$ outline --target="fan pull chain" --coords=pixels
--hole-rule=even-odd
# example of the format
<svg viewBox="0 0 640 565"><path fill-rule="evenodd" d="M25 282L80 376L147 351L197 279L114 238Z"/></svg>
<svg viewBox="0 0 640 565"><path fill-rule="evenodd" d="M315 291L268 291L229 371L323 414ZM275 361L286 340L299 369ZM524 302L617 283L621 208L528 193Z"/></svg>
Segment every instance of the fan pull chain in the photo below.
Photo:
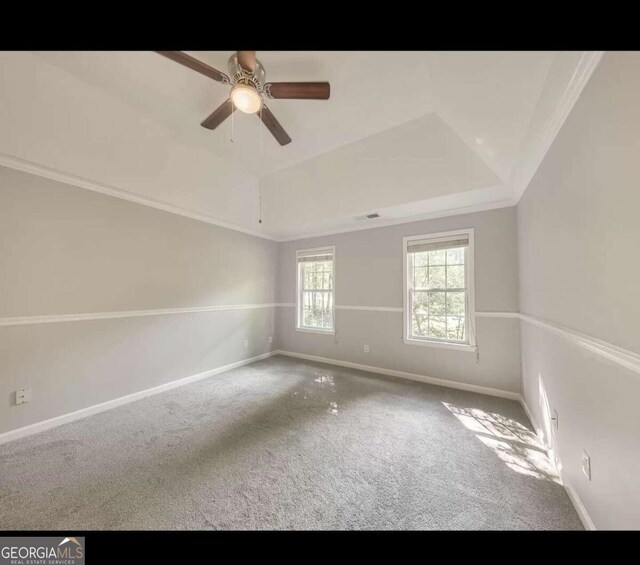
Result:
<svg viewBox="0 0 640 565"><path fill-rule="evenodd" d="M260 112L260 123L258 124L259 132L259 150L261 158L261 165L262 163L262 114L263 104L261 104L259 112Z"/></svg>
<svg viewBox="0 0 640 565"><path fill-rule="evenodd" d="M234 113L235 108L233 106L233 102L232 102L231 121L231 136L230 141L233 142L234 142Z"/></svg>
<svg viewBox="0 0 640 565"><path fill-rule="evenodd" d="M260 112L260 122L258 123L259 133L259 145L260 163L262 166L262 112L263 104L261 104L259 112ZM262 222L262 184L259 180L259 224L263 223Z"/></svg>

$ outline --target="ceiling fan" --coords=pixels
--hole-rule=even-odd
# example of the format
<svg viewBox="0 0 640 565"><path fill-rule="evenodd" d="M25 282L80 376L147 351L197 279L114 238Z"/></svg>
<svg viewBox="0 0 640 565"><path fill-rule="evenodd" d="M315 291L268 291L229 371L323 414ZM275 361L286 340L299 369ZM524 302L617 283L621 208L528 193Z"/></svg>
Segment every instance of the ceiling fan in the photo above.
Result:
<svg viewBox="0 0 640 565"><path fill-rule="evenodd" d="M218 126L237 109L245 113L258 113L263 123L281 145L289 144L292 140L264 102L264 98L275 99L308 99L327 100L330 96L330 84L326 82L265 82L266 76L264 67L256 57L255 51L239 51L231 56L228 62L228 75L181 51L158 51L158 53L172 60L223 84L231 85L230 97L201 123L203 127L213 130Z"/></svg>

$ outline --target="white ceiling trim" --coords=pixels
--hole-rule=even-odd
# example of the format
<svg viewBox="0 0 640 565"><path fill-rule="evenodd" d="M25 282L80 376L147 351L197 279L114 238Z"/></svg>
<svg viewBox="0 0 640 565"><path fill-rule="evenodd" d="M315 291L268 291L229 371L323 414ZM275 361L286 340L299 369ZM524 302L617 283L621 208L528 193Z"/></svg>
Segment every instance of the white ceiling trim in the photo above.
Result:
<svg viewBox="0 0 640 565"><path fill-rule="evenodd" d="M66 184L125 200L217 226L277 242L284 242L383 227L419 221L513 206L518 202L510 200L474 205L468 205L429 213L386 220L377 221L372 225L359 225L281 238L273 237L257 231L251 230L173 205L163 201L140 196L129 191L91 180L74 174L0 152L0 165Z"/></svg>
<svg viewBox="0 0 640 565"><path fill-rule="evenodd" d="M434 219L490 210L514 206L518 203L512 199L508 199L495 202L457 207L444 210L404 217L386 220L373 220L371 224L363 225L357 225L304 234L280 238L275 241L284 242L295 241L330 235L373 229L425 220Z"/></svg>
<svg viewBox="0 0 640 565"><path fill-rule="evenodd" d="M0 152L0 165L81 188L129 201L217 226L274 241L278 240L261 232L248 229L216 219L210 216L185 209L163 201L142 196L129 191L98 182L64 171L56 169Z"/></svg>
<svg viewBox="0 0 640 565"><path fill-rule="evenodd" d="M315 232L298 234L285 237L270 236L260 231L249 229L159 200L139 195L130 191L102 183L61 170L53 168L0 152L0 165L15 169L60 182L118 198L228 229L269 240L279 242L293 241L317 237L377 228L419 221L507 207L517 205L555 139L581 93L604 54L604 51L584 52L545 130L526 152L525 157L518 169L518 174L512 181L513 197L489 203L469 204L468 198L466 204L459 206L426 213L385 220L378 220L362 225L347 226Z"/></svg>
<svg viewBox="0 0 640 565"><path fill-rule="evenodd" d="M535 144L526 151L525 156L519 169L520 175L513 180L514 199L516 203L520 200L566 120L588 81L605 53L604 51L586 51L582 56L546 128Z"/></svg>

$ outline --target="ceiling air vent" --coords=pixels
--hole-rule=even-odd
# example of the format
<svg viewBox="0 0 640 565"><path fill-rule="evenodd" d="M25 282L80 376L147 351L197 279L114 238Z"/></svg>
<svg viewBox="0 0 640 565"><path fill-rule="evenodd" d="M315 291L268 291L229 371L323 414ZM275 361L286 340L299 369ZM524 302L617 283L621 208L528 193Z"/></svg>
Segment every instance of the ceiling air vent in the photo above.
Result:
<svg viewBox="0 0 640 565"><path fill-rule="evenodd" d="M356 216L353 218L357 221L369 220L378 218L381 216L377 213L373 213L369 214L360 216Z"/></svg>

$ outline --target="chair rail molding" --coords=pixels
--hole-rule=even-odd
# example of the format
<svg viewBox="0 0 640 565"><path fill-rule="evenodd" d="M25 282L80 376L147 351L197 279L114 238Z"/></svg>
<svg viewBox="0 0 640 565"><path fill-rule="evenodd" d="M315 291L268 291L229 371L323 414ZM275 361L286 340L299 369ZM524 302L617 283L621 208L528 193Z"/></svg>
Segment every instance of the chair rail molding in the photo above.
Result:
<svg viewBox="0 0 640 565"><path fill-rule="evenodd" d="M595 338L547 320L528 314L519 313L520 320L531 325L536 326L565 339L579 347L616 363L640 375L640 354L631 351L602 340Z"/></svg>
<svg viewBox="0 0 640 565"><path fill-rule="evenodd" d="M237 310L273 308L279 305L275 303L265 303L263 304L251 304L211 306L180 308L170 308L150 310L115 311L109 312L87 313L59 314L34 316L12 317L0 318L0 327L52 323L71 322L123 318L197 313L206 312Z"/></svg>

